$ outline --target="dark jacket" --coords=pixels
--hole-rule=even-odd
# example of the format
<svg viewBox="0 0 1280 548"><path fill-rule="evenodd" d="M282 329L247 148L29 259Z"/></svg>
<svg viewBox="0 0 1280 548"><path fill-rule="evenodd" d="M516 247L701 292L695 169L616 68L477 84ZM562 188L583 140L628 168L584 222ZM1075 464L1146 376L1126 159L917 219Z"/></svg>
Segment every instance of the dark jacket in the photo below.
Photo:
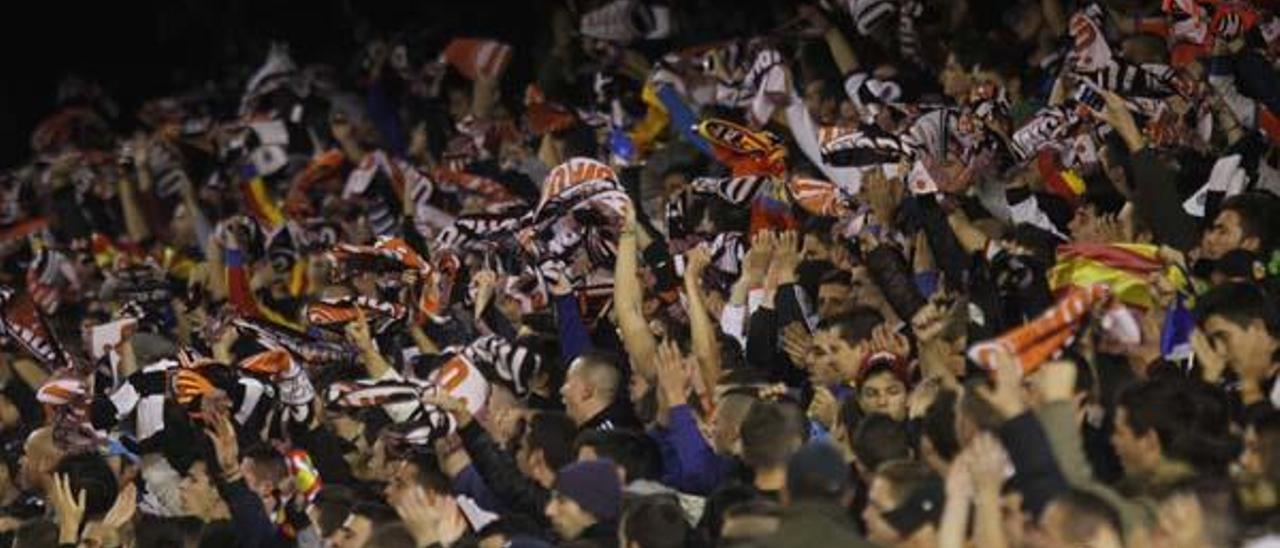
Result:
<svg viewBox="0 0 1280 548"><path fill-rule="evenodd" d="M571 541L563 542L558 546L578 548L617 548L618 544L618 532L616 522L604 522L595 524L583 531L578 538Z"/></svg>
<svg viewBox="0 0 1280 548"><path fill-rule="evenodd" d="M583 432L594 429L605 430L623 429L641 431L643 427L628 406L616 400L614 403L581 425L578 432Z"/></svg>
<svg viewBox="0 0 1280 548"><path fill-rule="evenodd" d="M501 449L478 422L473 421L459 431L459 432L472 463L501 506L513 512L524 514L544 527L549 525L544 513L551 496L550 491L519 471L513 458L510 453Z"/></svg>
<svg viewBox="0 0 1280 548"><path fill-rule="evenodd" d="M759 545L772 548L811 548L819 546L836 546L858 548L871 548L875 546L861 536L851 518L847 509L836 504L814 501L816 502L798 502L784 509L779 529L775 534L763 540Z"/></svg>

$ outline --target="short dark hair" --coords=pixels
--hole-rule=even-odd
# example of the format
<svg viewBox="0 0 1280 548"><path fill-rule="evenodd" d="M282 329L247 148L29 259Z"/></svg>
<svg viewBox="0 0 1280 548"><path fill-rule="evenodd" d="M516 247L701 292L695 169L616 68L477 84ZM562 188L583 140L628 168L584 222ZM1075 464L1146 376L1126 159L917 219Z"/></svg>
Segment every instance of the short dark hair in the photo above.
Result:
<svg viewBox="0 0 1280 548"><path fill-rule="evenodd" d="M361 501L356 503L349 513L349 515L357 515L367 519L376 527L384 524L396 522L399 518L395 509L379 500L370 499Z"/></svg>
<svg viewBox="0 0 1280 548"><path fill-rule="evenodd" d="M184 517L157 517L143 514L135 526L137 548L167 548L175 546L187 546L198 541L203 523L197 518L188 516Z"/></svg>
<svg viewBox="0 0 1280 548"><path fill-rule="evenodd" d="M740 428L743 461L752 468L776 467L785 464L796 445L792 442L800 439L800 433L794 430L794 423L778 403L767 401L757 401L751 407L743 421Z"/></svg>
<svg viewBox="0 0 1280 548"><path fill-rule="evenodd" d="M1280 198L1265 192L1252 191L1233 196L1222 203L1219 211L1219 215L1227 211L1233 211L1239 217L1243 237L1258 237L1262 254L1274 249L1280 236Z"/></svg>
<svg viewBox="0 0 1280 548"><path fill-rule="evenodd" d="M573 442L577 432L577 426L567 415L561 412L541 412L534 415L530 421L528 428L527 441L529 448L541 451L548 467L552 470L558 470L576 459Z"/></svg>
<svg viewBox="0 0 1280 548"><path fill-rule="evenodd" d="M316 524L325 538L332 533L340 528L356 502L356 491L348 486L337 484L323 486L316 498L314 503L319 512L319 516Z"/></svg>
<svg viewBox="0 0 1280 548"><path fill-rule="evenodd" d="M1198 298L1195 308L1196 321L1202 325L1212 316L1219 316L1235 325L1245 328L1255 320L1260 320L1273 337L1280 336L1280 320L1277 316L1277 311L1268 294L1260 287L1254 284L1245 282L1230 282L1215 287Z"/></svg>
<svg viewBox="0 0 1280 548"><path fill-rule="evenodd" d="M879 414L872 414L865 417L859 425L851 442L854 454L866 470L875 470L883 463L894 460L911 458L911 448L905 425L885 415Z"/></svg>
<svg viewBox="0 0 1280 548"><path fill-rule="evenodd" d="M901 505L913 495L941 481L935 472L927 465L920 461L900 459L884 462L875 469L875 477L884 480L889 486L890 494L896 505Z"/></svg>
<svg viewBox="0 0 1280 548"><path fill-rule="evenodd" d="M1162 453L1165 457L1185 461L1203 475L1224 475L1228 465L1234 457L1238 448L1234 440L1222 431L1223 425L1230 423L1230 406L1228 398L1224 392L1199 380L1176 378L1158 378L1131 386L1120 394L1117 406L1126 410L1128 427L1139 436L1155 431L1160 440Z"/></svg>
<svg viewBox="0 0 1280 548"><path fill-rule="evenodd" d="M79 453L64 457L54 470L54 474L64 474L70 478L70 489L73 494L85 490L85 518L92 519L100 517L106 513L114 503L118 490L118 484L114 474L102 456L95 453Z"/></svg>
<svg viewBox="0 0 1280 548"><path fill-rule="evenodd" d="M872 330L884 322L884 315L874 308L859 305L850 311L822 322L819 327L825 329L832 329L838 337L849 345L853 345L871 338Z"/></svg>
<svg viewBox="0 0 1280 548"><path fill-rule="evenodd" d="M283 455L272 446L265 444L257 444L246 451L243 457L248 459L255 472L260 476L271 479L272 483L278 483L288 476L288 468Z"/></svg>
<svg viewBox="0 0 1280 548"><path fill-rule="evenodd" d="M414 538L407 528L403 523L395 522L381 525L375 528L372 532L365 546L371 546L391 548L416 548L417 544Z"/></svg>
<svg viewBox="0 0 1280 548"><path fill-rule="evenodd" d="M592 447L600 458L606 458L615 462L625 470L627 481L633 481L638 479L657 480L661 477L661 458L657 444L647 435L643 433L624 429L607 430L589 429L579 434L574 444L579 451L584 447Z"/></svg>
<svg viewBox="0 0 1280 548"><path fill-rule="evenodd" d="M941 389L927 410L923 418L922 431L924 438L928 439L933 449L940 457L949 461L955 457L960 451L960 445L955 427L956 421L956 410L959 397L955 391L948 389Z"/></svg>
<svg viewBox="0 0 1280 548"><path fill-rule="evenodd" d="M678 548L686 545L692 530L679 505L666 496L650 496L636 500L629 508L621 521L622 536L630 543L634 543L643 548Z"/></svg>
<svg viewBox="0 0 1280 548"><path fill-rule="evenodd" d="M578 365L581 370L580 374L585 375L595 387L609 392L611 398L616 398L623 383L623 370L620 358L616 355L595 350L588 350L576 358L573 363Z"/></svg>
<svg viewBox="0 0 1280 548"><path fill-rule="evenodd" d="M1077 489L1070 489L1056 496L1051 504L1062 507L1070 518L1064 521L1063 539L1071 543L1082 543L1091 541L1101 528L1110 528L1119 537L1123 534L1122 523L1118 512L1105 500L1091 493Z"/></svg>

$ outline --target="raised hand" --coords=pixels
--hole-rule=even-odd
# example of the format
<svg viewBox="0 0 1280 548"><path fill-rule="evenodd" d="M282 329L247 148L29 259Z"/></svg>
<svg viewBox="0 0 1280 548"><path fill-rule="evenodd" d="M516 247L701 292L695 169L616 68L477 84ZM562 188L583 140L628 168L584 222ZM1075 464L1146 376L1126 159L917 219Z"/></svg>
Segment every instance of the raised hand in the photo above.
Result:
<svg viewBox="0 0 1280 548"><path fill-rule="evenodd" d="M210 439L214 446L218 466L224 480L229 483L240 479L241 475L239 464L238 442L235 431L230 418L224 413L219 413L206 418L209 425L205 430L206 436Z"/></svg>
<svg viewBox="0 0 1280 548"><path fill-rule="evenodd" d="M831 391L824 386L817 386L814 390L814 396L808 410L808 416L821 424L828 429L834 427L839 410L839 403Z"/></svg>
<svg viewBox="0 0 1280 548"><path fill-rule="evenodd" d="M1004 448L996 438L989 433L983 433L976 437L965 451L968 455L964 460L970 472L976 492L999 493L1006 478L1006 474L1009 468L1009 458Z"/></svg>
<svg viewBox="0 0 1280 548"><path fill-rule="evenodd" d="M662 396L670 407L686 404L690 385L689 375L685 367L684 358L675 343L671 341L664 341L658 348L655 360L655 369L657 377L657 385Z"/></svg>
<svg viewBox="0 0 1280 548"><path fill-rule="evenodd" d="M804 369L808 368L809 354L813 345L812 336L804 325L799 322L792 322L783 328L782 335L783 348L791 362L798 367Z"/></svg>
<svg viewBox="0 0 1280 548"><path fill-rule="evenodd" d="M684 272L685 279L700 280L702 274L710 263L710 254L706 247L701 244L685 252L686 264Z"/></svg>
<svg viewBox="0 0 1280 548"><path fill-rule="evenodd" d="M873 352L886 352L903 359L907 358L910 354L910 341L906 336L891 329L888 324L882 323L873 329L872 334L871 347Z"/></svg>
<svg viewBox="0 0 1280 548"><path fill-rule="evenodd" d="M753 237L751 246L744 257L744 275L756 285L763 280L768 269L775 245L775 234L769 231L760 231Z"/></svg>
<svg viewBox="0 0 1280 548"><path fill-rule="evenodd" d="M82 489L73 495L70 484L71 479L66 474L55 474L53 478L54 482L53 491L50 496L50 503L54 508L59 527L59 544L76 544L79 538L80 526L85 514L86 504L86 492Z"/></svg>
<svg viewBox="0 0 1280 548"><path fill-rule="evenodd" d="M1220 380L1227 367L1227 363L1225 359L1212 344L1202 330L1197 328L1192 331L1190 341L1194 355L1202 369L1202 379L1207 382L1216 384Z"/></svg>
<svg viewBox="0 0 1280 548"><path fill-rule="evenodd" d="M769 266L767 280L779 286L795 281L796 270L801 260L800 249L799 245L800 241L798 234L794 231L787 230L778 235Z"/></svg>
<svg viewBox="0 0 1280 548"><path fill-rule="evenodd" d="M424 393L419 401L423 404L435 406L449 414L456 420L459 429L467 426L473 421L473 417L468 408L465 401L441 392L437 393Z"/></svg>
<svg viewBox="0 0 1280 548"><path fill-rule="evenodd" d="M928 302L910 319L913 332L919 341L927 341L936 338L946 326L955 304L954 298L945 289L937 292L929 298Z"/></svg>
<svg viewBox="0 0 1280 548"><path fill-rule="evenodd" d="M1021 386L1022 372L1014 356L1006 350L1001 349L993 351L992 360L995 367L994 374L994 387L982 386L977 386L977 393L998 411L1005 420L1010 419L1022 413L1026 408Z"/></svg>

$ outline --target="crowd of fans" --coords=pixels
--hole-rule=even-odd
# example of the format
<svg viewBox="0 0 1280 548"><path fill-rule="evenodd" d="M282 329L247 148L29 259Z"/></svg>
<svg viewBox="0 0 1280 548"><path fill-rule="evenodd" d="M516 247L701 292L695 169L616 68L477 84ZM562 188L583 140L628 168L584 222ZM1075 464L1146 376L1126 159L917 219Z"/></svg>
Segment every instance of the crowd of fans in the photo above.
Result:
<svg viewBox="0 0 1280 548"><path fill-rule="evenodd" d="M845 0L765 3L746 15L701 1L571 0L552 4L538 45L454 35L440 51L421 51L409 20L401 32L375 33L349 57L297 64L305 55L277 42L237 79L211 80L121 113L109 91L87 79L65 80L57 107L31 135L31 162L0 172L0 544L13 546L260 547L592 546L1175 547L1273 546L1280 542L1280 228L1280 4L1261 0ZM530 59L532 81L512 81L511 61Z"/></svg>

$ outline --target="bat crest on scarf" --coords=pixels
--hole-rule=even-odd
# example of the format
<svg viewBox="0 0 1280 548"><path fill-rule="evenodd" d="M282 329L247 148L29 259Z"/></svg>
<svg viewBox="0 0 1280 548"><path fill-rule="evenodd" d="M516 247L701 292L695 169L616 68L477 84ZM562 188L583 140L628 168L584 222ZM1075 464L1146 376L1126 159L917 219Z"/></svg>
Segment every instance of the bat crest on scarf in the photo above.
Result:
<svg viewBox="0 0 1280 548"><path fill-rule="evenodd" d="M757 131L735 123L720 119L710 119L699 123L694 130L711 144L717 160L729 167L735 176L744 175L779 175L785 171L786 150L784 142L776 134L766 131Z"/></svg>

